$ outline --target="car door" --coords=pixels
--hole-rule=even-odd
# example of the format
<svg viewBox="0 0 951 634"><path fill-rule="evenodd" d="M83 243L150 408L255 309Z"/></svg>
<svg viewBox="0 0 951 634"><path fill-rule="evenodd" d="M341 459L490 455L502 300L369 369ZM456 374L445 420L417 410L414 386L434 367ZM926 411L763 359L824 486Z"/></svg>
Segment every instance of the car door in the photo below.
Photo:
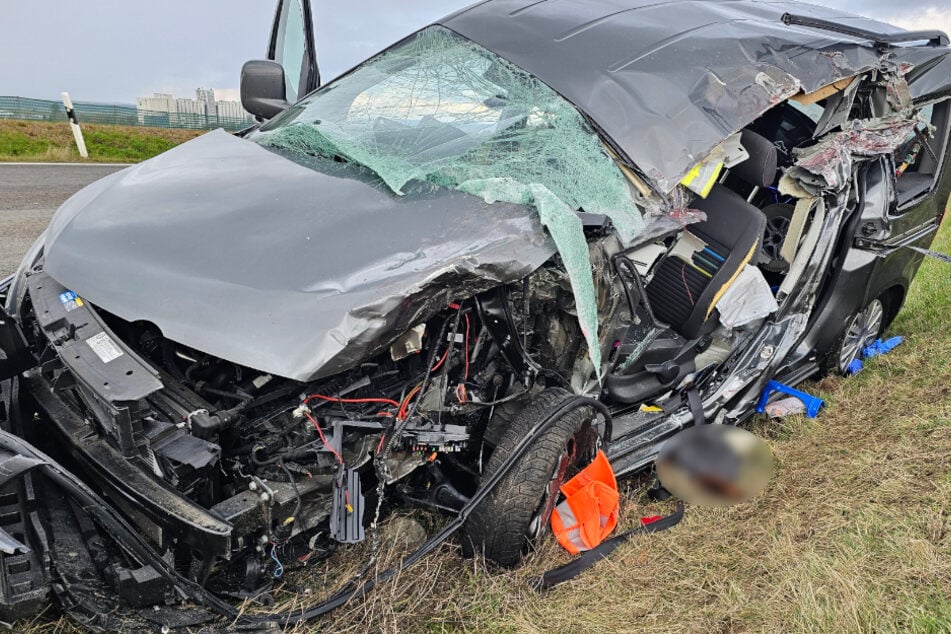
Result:
<svg viewBox="0 0 951 634"><path fill-rule="evenodd" d="M310 0L279 0L277 6L266 58L281 65L285 75L285 98L288 103L293 104L320 85L320 75L317 62L315 39Z"/></svg>

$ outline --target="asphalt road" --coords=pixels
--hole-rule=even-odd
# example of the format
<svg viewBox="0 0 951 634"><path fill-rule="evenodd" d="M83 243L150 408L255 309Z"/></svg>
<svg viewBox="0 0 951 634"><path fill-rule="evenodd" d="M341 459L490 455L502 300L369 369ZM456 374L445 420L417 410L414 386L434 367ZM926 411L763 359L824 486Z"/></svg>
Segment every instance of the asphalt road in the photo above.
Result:
<svg viewBox="0 0 951 634"><path fill-rule="evenodd" d="M112 165L76 164L12 164L0 163L0 279L13 272L25 252L47 225L54 211L70 196L88 184L124 167Z"/></svg>

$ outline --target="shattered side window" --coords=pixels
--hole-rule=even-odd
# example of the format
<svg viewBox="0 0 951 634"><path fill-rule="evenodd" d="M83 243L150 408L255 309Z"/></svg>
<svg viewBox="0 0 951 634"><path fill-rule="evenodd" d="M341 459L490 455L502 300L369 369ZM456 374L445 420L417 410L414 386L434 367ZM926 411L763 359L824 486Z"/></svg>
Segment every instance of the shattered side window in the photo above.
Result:
<svg viewBox="0 0 951 634"><path fill-rule="evenodd" d="M576 210L609 215L622 240L629 243L642 229L643 223L628 182L579 111L540 80L489 51L443 27L432 26L378 56L298 104L262 128L253 141L285 152L342 159L371 169L398 195L410 181L422 181L476 195L490 203L500 201L534 206L554 239L572 281L581 324L596 368L600 366L596 344L597 316L587 246Z"/></svg>

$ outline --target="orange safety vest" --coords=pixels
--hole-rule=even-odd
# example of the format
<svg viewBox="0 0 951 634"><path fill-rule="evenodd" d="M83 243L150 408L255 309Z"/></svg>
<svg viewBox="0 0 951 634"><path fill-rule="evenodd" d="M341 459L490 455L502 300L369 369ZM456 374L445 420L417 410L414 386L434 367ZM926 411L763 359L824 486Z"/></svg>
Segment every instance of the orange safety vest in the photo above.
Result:
<svg viewBox="0 0 951 634"><path fill-rule="evenodd" d="M603 451L599 451L593 462L559 488L566 499L554 509L551 516L551 526L556 539L569 553L574 554L594 548L598 545L611 533L618 523L619 513L619 495L615 476L608 460Z"/></svg>

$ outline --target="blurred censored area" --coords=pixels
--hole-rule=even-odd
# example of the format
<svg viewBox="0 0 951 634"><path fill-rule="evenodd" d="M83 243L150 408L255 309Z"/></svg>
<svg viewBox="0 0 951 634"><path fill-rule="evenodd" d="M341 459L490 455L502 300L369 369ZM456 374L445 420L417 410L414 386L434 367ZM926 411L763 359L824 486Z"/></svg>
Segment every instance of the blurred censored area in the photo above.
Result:
<svg viewBox="0 0 951 634"><path fill-rule="evenodd" d="M693 427L679 433L666 442L655 461L658 480L670 493L689 503L705 506L728 506L749 500L765 489L774 472L774 459L771 451L764 441L748 431L737 427L713 424Z"/></svg>

